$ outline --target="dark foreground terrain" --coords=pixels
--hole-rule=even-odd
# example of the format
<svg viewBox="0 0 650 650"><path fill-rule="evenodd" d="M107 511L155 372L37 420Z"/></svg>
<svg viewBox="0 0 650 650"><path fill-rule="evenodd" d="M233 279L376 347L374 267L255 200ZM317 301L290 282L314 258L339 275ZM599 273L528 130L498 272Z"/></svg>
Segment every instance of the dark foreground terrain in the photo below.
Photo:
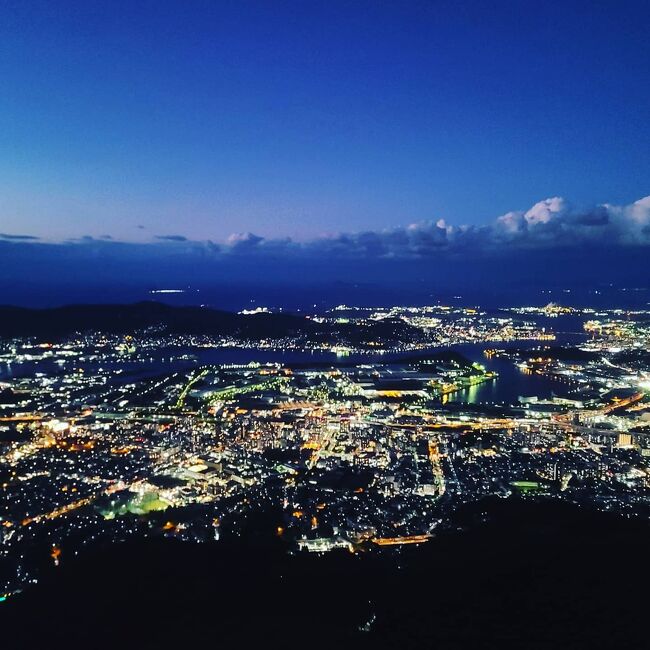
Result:
<svg viewBox="0 0 650 650"><path fill-rule="evenodd" d="M166 539L121 545L65 561L34 588L0 605L3 648L256 648L516 648L524 650L547 648L645 648L650 626L648 603L650 528L647 524L556 505L535 505L510 501L490 504L490 522L476 526L476 517L486 504L467 512L461 522L472 524L471 530L443 535L427 545L384 554L331 554L324 556L289 555L282 546L261 536L197 546Z"/></svg>

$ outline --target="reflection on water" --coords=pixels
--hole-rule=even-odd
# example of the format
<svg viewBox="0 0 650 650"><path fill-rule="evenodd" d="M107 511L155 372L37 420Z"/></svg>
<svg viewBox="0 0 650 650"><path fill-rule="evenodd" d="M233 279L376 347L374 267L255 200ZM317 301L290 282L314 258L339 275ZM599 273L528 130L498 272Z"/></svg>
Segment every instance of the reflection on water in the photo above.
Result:
<svg viewBox="0 0 650 650"><path fill-rule="evenodd" d="M332 363L342 361L335 353L316 351L288 351L260 350L252 348L208 348L204 349L164 349L153 352L146 359L132 360L82 362L77 359L68 361L62 366L50 360L17 364L0 363L0 380L32 376L36 372L56 374L82 367L87 371L101 369L113 373L116 381L135 381L158 375L187 369L204 364L237 364L278 362L285 364ZM449 401L474 403L487 402L510 404L516 402L519 396L536 395L541 398L549 397L556 393L562 394L562 386L554 379L534 374L526 374L509 360L495 357L486 358L483 353L488 344L466 344L452 347L418 351L417 354L433 353L451 349L459 352L471 360L482 364L488 370L499 373L493 380L467 387L448 396ZM345 363L366 363L394 361L413 355L413 353L396 354L351 354L345 357ZM525 342L517 342L505 347L522 346ZM186 358L188 354L194 358Z"/></svg>
<svg viewBox="0 0 650 650"><path fill-rule="evenodd" d="M491 381L469 387L453 394L450 400L469 403L486 403L513 404L517 402L519 397L535 395L541 398L547 398L565 393L564 389L560 382L549 377L536 374L525 373L512 362L506 359L494 357L486 358L483 352L484 346L476 346L468 347L464 346L458 350L471 360L482 364L489 370L497 373L496 377Z"/></svg>

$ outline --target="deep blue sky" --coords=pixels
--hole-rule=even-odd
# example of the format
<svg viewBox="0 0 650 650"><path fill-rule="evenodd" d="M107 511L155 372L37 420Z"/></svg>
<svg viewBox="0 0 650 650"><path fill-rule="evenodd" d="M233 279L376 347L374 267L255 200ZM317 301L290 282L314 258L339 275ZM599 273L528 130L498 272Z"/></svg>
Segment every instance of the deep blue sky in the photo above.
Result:
<svg viewBox="0 0 650 650"><path fill-rule="evenodd" d="M650 167L650 3L645 1L471 2L216 2L33 2L21 0L0 4L0 232L58 240L87 235L142 241L166 234L221 241L234 232L252 231L265 237L308 239L325 232L376 230L441 217L454 224L482 224L510 210L524 210L545 197L565 196L575 204L629 204L649 193Z"/></svg>

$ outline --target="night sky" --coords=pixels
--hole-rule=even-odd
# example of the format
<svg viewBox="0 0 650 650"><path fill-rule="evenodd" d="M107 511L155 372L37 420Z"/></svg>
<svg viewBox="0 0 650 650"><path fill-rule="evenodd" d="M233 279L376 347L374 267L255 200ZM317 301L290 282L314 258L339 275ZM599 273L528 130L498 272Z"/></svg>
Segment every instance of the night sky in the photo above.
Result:
<svg viewBox="0 0 650 650"><path fill-rule="evenodd" d="M647 281L645 258L650 249L650 3L629 1L476 2L35 2L3 2L0 11L0 281L3 301L29 302L33 287L59 286L55 301L66 302L63 288L85 283L100 286L252 282L261 269L267 282L361 279L376 282L453 280L457 285L505 281L501 260L525 259L531 263L524 281L540 285L550 264L561 279Z"/></svg>

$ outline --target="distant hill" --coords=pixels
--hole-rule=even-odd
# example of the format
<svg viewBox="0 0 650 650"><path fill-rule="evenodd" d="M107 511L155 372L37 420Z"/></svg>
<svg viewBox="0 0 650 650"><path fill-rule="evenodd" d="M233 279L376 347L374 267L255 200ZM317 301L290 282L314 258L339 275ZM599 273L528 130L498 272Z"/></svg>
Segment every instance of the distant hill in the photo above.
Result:
<svg viewBox="0 0 650 650"><path fill-rule="evenodd" d="M74 305L44 309L31 309L0 305L0 337L31 336L56 339L77 332L96 331L124 334L148 327L163 326L166 331L173 333L227 335L255 338L277 338L289 335L317 333L322 328L319 324L304 317L286 314L264 313L245 315L201 307L174 307L156 302L142 302L132 304Z"/></svg>
<svg viewBox="0 0 650 650"><path fill-rule="evenodd" d="M73 305L44 309L34 309L0 305L0 338L35 336L43 340L56 340L78 332L99 331L107 333L127 334L150 327L162 327L168 333L187 334L226 335L253 340L303 336L313 343L324 342L365 346L369 344L389 346L397 342L410 342L421 338L421 331L400 319L387 319L363 323L320 323L300 315L273 313L242 314L194 306L178 307L156 302L141 302L132 304L93 304Z"/></svg>

